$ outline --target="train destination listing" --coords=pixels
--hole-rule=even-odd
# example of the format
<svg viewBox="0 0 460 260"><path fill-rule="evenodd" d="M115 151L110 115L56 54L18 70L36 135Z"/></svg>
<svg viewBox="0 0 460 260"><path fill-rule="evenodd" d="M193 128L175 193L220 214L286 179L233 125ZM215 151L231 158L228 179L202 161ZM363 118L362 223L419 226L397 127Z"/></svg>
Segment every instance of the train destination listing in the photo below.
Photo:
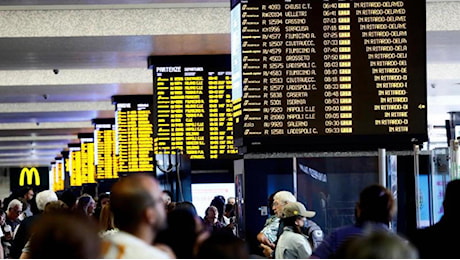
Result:
<svg viewBox="0 0 460 260"><path fill-rule="evenodd" d="M232 44L233 102L239 109L240 137L257 142L257 137L313 137L320 141L332 136L350 137L367 136L400 136L404 142L416 139L421 142L426 141L426 78L425 55L426 50L425 27L425 5L403 0L375 1L253 1L247 0L234 3L231 18Z"/></svg>
<svg viewBox="0 0 460 260"><path fill-rule="evenodd" d="M116 151L118 163L118 173L143 172L154 172L153 135L153 127L151 114L153 98L152 95L128 95L126 96L113 96L112 99L115 106L115 111L116 129L115 133Z"/></svg>
<svg viewBox="0 0 460 260"><path fill-rule="evenodd" d="M230 55L202 55L204 56L151 57L154 81L155 154L170 153L177 150L190 156L190 159L219 159L233 157L237 152L234 146L233 135L233 106L231 97L232 85L230 66Z"/></svg>

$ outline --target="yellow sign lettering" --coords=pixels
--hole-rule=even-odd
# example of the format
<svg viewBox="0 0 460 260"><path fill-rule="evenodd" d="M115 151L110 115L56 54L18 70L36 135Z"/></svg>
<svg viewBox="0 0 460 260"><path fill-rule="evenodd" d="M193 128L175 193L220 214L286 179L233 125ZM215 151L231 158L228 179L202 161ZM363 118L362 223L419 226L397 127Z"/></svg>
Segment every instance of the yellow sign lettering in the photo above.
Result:
<svg viewBox="0 0 460 260"><path fill-rule="evenodd" d="M35 185L38 186L40 185L40 176L38 170L34 167L30 168L23 168L21 171L19 179L19 184L20 186L24 186L24 179L27 178L27 185L32 185L33 177L35 177Z"/></svg>

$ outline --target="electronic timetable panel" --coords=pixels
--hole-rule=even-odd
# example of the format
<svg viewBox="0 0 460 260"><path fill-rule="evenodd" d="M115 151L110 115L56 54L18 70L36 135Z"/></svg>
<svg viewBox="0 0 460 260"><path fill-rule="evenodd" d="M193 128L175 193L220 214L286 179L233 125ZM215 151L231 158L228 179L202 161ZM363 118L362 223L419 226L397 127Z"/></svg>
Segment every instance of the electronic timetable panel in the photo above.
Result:
<svg viewBox="0 0 460 260"><path fill-rule="evenodd" d="M95 150L94 154L95 158L94 159L96 170L96 179L111 179L118 178L118 169L116 153L115 124L115 118L97 118L92 120L95 130L94 129L95 144L94 146Z"/></svg>
<svg viewBox="0 0 460 260"><path fill-rule="evenodd" d="M69 166L70 184L72 186L82 186L81 156L81 144L71 143L72 144L68 144L69 150Z"/></svg>
<svg viewBox="0 0 460 260"><path fill-rule="evenodd" d="M65 182L64 176L65 178L64 169L64 158L60 157L61 158L56 157L55 159L55 163L52 165L53 177L53 190L56 191L64 190L65 186L64 184Z"/></svg>
<svg viewBox="0 0 460 260"><path fill-rule="evenodd" d="M152 116L151 114L153 99L152 95L118 95L112 97L112 102L115 106L115 115L116 125L115 132L116 151L118 162L118 174L124 173L143 172L154 172L153 132Z"/></svg>
<svg viewBox="0 0 460 260"><path fill-rule="evenodd" d="M232 1L231 23L233 88L232 95L235 108L236 145L257 151L300 150L336 150L339 146L345 149L408 148L427 140L425 3L408 0L346 1L271 0L261 1Z"/></svg>
<svg viewBox="0 0 460 260"><path fill-rule="evenodd" d="M81 154L80 152L81 160L81 170L82 184L92 183L96 183L95 175L94 154L94 133L79 133L78 138L80 139L81 149Z"/></svg>
<svg viewBox="0 0 460 260"><path fill-rule="evenodd" d="M185 56L149 56L149 67L153 69L154 85L155 154L169 154L176 151L189 155L191 159L216 159L233 158L237 153L233 139L233 106L231 98L231 92L232 84L230 66L230 55L189 55Z"/></svg>

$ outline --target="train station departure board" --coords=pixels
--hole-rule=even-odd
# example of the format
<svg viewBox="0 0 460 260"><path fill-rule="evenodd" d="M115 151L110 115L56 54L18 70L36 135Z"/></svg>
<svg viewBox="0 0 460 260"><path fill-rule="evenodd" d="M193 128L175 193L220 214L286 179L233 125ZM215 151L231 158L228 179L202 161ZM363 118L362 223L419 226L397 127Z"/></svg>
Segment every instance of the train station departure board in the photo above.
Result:
<svg viewBox="0 0 460 260"><path fill-rule="evenodd" d="M118 162L118 173L149 172L154 172L153 134L152 111L153 95L123 95L121 96L113 96L112 101L115 106L115 117L116 127L115 131L116 151Z"/></svg>
<svg viewBox="0 0 460 260"><path fill-rule="evenodd" d="M78 138L80 139L81 149L81 154L80 152L81 160L81 170L82 184L92 183L96 183L95 175L94 152L95 151L94 146L94 133L79 133Z"/></svg>
<svg viewBox="0 0 460 260"><path fill-rule="evenodd" d="M260 1L242 0L232 2L231 20L232 46L233 100L235 108L236 145L250 149L265 151L282 149L286 150L335 149L339 146L345 149L408 148L427 140L426 75L426 19L424 2L408 0L344 1L272 0Z"/></svg>
<svg viewBox="0 0 460 260"><path fill-rule="evenodd" d="M78 187L78 186L82 186L82 182L81 161L81 145L80 143L76 144L74 143L70 143L72 144L68 144L69 150L69 165L70 185Z"/></svg>
<svg viewBox="0 0 460 260"><path fill-rule="evenodd" d="M64 185L65 180L64 167L64 158L60 157L62 158L55 158L55 162L52 166L52 171L53 181L52 179L53 186L53 190L56 191L60 191L64 190L65 186Z"/></svg>
<svg viewBox="0 0 460 260"><path fill-rule="evenodd" d="M116 150L115 127L116 127L114 118L99 118L91 120L95 129L94 133L95 141L95 153L94 151L95 159L94 159L96 170L96 180L105 179L111 179L118 178L118 167L117 163Z"/></svg>
<svg viewBox="0 0 460 260"><path fill-rule="evenodd" d="M221 159L234 157L237 152L233 139L233 106L231 96L232 85L230 55L207 55L197 56L149 56L149 67L153 69L154 81L154 104L155 154L171 154L178 150L181 153L189 155L191 159Z"/></svg>

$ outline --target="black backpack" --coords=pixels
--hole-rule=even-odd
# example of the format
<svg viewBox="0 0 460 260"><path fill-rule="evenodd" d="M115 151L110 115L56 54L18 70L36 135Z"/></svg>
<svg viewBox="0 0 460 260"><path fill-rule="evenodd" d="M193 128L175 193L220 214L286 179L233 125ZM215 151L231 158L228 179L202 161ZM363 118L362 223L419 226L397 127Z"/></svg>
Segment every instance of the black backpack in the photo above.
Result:
<svg viewBox="0 0 460 260"><path fill-rule="evenodd" d="M307 238L310 244L313 251L317 248L324 238L324 233L320 227L314 221L307 219L304 226L302 230L303 235L307 236ZM277 238L279 238L280 237L282 233L284 228L284 224L283 221L280 221L279 230L278 228Z"/></svg>
<svg viewBox="0 0 460 260"><path fill-rule="evenodd" d="M308 242L309 241L313 251L314 250L315 250L323 240L324 238L324 234L321 228L314 222L310 220L307 220L304 227L303 232L308 238Z"/></svg>

